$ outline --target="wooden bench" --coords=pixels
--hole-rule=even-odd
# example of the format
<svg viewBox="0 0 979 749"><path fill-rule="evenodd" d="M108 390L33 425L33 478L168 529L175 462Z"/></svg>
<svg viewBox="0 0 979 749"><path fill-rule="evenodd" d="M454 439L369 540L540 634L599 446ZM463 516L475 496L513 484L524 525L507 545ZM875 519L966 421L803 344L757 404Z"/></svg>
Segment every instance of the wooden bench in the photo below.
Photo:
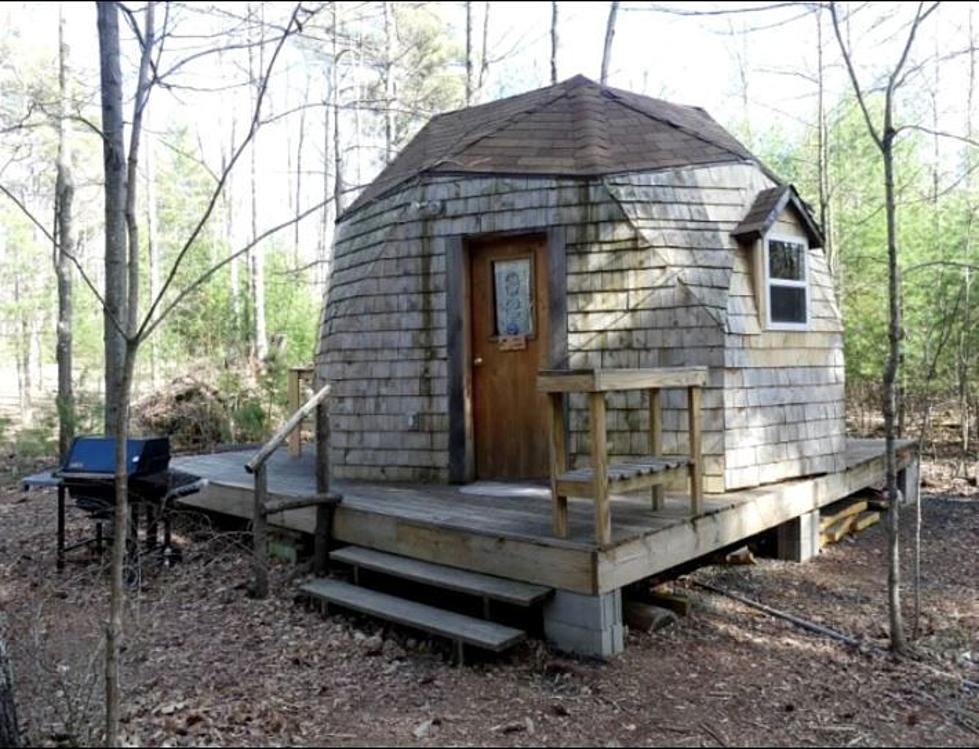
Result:
<svg viewBox="0 0 979 749"><path fill-rule="evenodd" d="M611 542L610 494L650 489L653 509L661 509L664 504L664 485L678 474L688 474L690 483L691 513L700 515L703 509L701 389L707 382L707 367L678 367L649 369L544 370L538 374L537 389L549 395L550 467L554 533L565 539L568 535L568 517L567 498L571 496L592 497L595 502L596 541L603 547ZM636 460L609 465L607 450L606 419L606 392L644 390L649 394L649 455ZM686 388L688 396L688 427L690 451L689 456L662 456L661 389ZM588 398L590 422L590 467L568 471L564 396L568 393L585 393Z"/></svg>
<svg viewBox="0 0 979 749"><path fill-rule="evenodd" d="M332 604L450 639L456 644L458 661L462 663L462 645L470 645L494 652L500 652L525 640L526 632L511 627L423 604L329 578L319 578L303 584L299 589L305 594L328 605Z"/></svg>

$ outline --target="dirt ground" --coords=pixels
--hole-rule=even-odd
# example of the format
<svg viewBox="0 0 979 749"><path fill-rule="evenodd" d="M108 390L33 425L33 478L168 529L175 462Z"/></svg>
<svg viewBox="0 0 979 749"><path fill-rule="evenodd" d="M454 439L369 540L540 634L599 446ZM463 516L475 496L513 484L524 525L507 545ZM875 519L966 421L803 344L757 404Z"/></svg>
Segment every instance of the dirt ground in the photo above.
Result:
<svg viewBox="0 0 979 749"><path fill-rule="evenodd" d="M938 466L929 473L923 501L921 611L914 658L898 661L874 649L886 645L885 534L881 524L825 550L817 561L801 565L765 560L751 566L702 568L676 583L693 599L693 613L658 634L629 634L626 652L605 663L560 657L535 641L507 655L458 668L448 663L445 645L359 618L323 618L295 602L289 566L276 567L272 598L258 603L245 595L249 573L242 535L214 528L201 518L186 517L177 528L186 559L172 568L151 570L130 605L124 663L126 740L138 745L683 745L973 745L979 744L979 693L962 689L961 678L979 681L979 498L966 482L952 483ZM98 740L101 720L100 629L106 606L106 574L98 562L77 553L61 575L54 568L55 499L51 492L22 493L10 479L0 489L0 605L15 662L20 720L32 744L84 745ZM858 651L694 586L694 580L710 583L852 635L864 643ZM910 580L914 525L912 512L905 512L906 579ZM75 510L68 525L71 539L84 536L89 525ZM909 630L913 624L913 594L907 585L905 599Z"/></svg>

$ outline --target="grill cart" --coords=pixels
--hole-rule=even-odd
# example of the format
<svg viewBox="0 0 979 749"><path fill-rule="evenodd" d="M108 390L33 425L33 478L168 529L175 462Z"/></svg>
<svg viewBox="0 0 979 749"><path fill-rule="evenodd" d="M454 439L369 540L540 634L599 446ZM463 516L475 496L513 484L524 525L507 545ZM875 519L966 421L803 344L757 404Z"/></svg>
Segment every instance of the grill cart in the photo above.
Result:
<svg viewBox="0 0 979 749"><path fill-rule="evenodd" d="M58 491L57 552L57 569L63 569L66 553L72 549L92 545L101 553L108 538L103 531L104 523L113 519L115 511L114 484L115 460L115 441L113 437L95 436L81 436L75 438L60 466L24 478L21 483L25 490L35 487L55 487ZM206 483L196 476L169 468L170 452L169 439L165 437L141 437L127 440L128 490L130 509L128 556L130 570L134 570L138 549L138 527L141 513L146 517L146 548L149 553L158 549L159 525L163 524L163 545L159 548L165 559L173 559L176 551L171 545L171 522L173 503L177 499L200 491ZM95 535L66 547L65 541L66 499L67 495L95 521Z"/></svg>

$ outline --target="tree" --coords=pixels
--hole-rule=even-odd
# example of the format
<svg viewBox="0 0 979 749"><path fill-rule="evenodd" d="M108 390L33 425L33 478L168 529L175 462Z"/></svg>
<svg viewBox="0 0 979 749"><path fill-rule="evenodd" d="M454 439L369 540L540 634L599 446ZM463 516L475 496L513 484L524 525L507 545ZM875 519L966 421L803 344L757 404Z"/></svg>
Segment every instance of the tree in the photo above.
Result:
<svg viewBox="0 0 979 749"><path fill-rule="evenodd" d="M611 58L613 38L615 33L616 21L620 3L616 1L610 3L609 15L607 22L602 61L600 81L602 85L606 85L608 80L608 76Z"/></svg>
<svg viewBox="0 0 979 749"><path fill-rule="evenodd" d="M890 503L888 525L888 594L891 648L901 654L906 648L900 593L900 497L897 480L896 441L896 385L902 350L902 329L900 295L900 273L896 215L894 160L894 145L900 129L895 125L894 99L897 89L906 80L905 71L916 35L921 25L938 7L937 2L927 6L922 2L918 4L899 58L887 77L884 92L882 120L875 122L854 66L850 46L843 40L837 4L831 1L829 8L834 30L842 57L870 137L879 152L883 167L888 279L888 357L883 373L883 413L885 428L886 485Z"/></svg>
<svg viewBox="0 0 979 749"><path fill-rule="evenodd" d="M558 26L559 8L557 0L552 0L551 7L551 15L550 38L551 42L550 63L551 83L556 84L558 80L557 58L559 38L558 37Z"/></svg>
<svg viewBox="0 0 979 749"><path fill-rule="evenodd" d="M101 129L105 180L105 283L103 332L105 349L105 432L112 432L118 419L122 373L125 362L125 332L122 326L127 318L126 306L128 298L127 288L126 219L126 161L125 157L122 76L120 60L118 10L115 2L98 2L97 8L100 67L100 91L102 111Z"/></svg>
<svg viewBox="0 0 979 749"><path fill-rule="evenodd" d="M56 354L58 373L57 407L59 418L59 456L64 457L74 435L75 425L75 405L73 385L72 280L71 256L74 252L74 231L72 217L72 207L74 188L71 172L71 155L69 139L69 121L67 117L68 83L68 46L65 40L65 21L62 6L59 10L59 74L58 143L55 190L55 223L54 262L57 279L58 306L56 340Z"/></svg>
<svg viewBox="0 0 979 749"><path fill-rule="evenodd" d="M138 310L138 277L126 263L128 241L128 261L132 263L139 244L134 224L126 231L125 217L135 215L136 197L136 180L120 176L121 152L121 112L122 90L117 4L99 3L99 25L101 82L108 90L102 90L106 210L107 222L106 255L122 261L121 278L130 280L127 316L117 316L107 296L125 285L116 277L107 280L103 297L87 277L82 276L100 301L107 324L122 341L122 367L115 375L115 401L105 404L113 416L111 432L115 442L115 504L111 572L110 609L106 632L106 722L105 739L108 746L118 745L121 700L119 661L123 631L124 577L128 532L128 475L126 457L129 409L135 368L140 348L166 317L232 259L224 258L166 301L166 295L177 279L177 275L215 209L230 172L258 132L270 74L286 40L301 28L300 15L314 13L297 6L279 37L268 65L263 67L257 82L252 119L247 135L234 151L208 200L206 208L176 255L157 296L153 298L141 319L133 310ZM136 175L143 111L159 74L150 75L150 64L156 40L153 1L144 9L144 22L141 31L131 15L129 20L141 43L139 74L137 79L128 159L129 175ZM248 253L269 236L319 209L318 205L271 229L253 235L247 246L234 253L235 257ZM117 223L120 212L123 216L122 229L114 223L111 235L107 226L110 218Z"/></svg>

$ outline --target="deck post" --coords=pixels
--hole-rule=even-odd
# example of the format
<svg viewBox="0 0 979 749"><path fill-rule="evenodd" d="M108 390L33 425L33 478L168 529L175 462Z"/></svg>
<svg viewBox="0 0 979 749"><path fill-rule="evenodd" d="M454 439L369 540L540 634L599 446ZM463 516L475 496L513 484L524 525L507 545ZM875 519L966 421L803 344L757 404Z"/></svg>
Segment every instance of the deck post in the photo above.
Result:
<svg viewBox="0 0 979 749"><path fill-rule="evenodd" d="M690 471L690 488L691 512L695 517L703 514L703 469L702 446L701 411L701 387L691 385L688 389L688 412Z"/></svg>
<svg viewBox="0 0 979 749"><path fill-rule="evenodd" d="M550 477L553 508L552 512L553 532L558 538L567 538L569 533L568 522L568 498L559 494L557 486L557 478L567 470L567 450L565 434L564 411L564 404L563 393L548 393L550 442Z"/></svg>
<svg viewBox="0 0 979 749"><path fill-rule="evenodd" d="M317 404L315 413L316 463L316 493L324 496L330 493L329 434L330 430L327 400ZM329 566L329 548L334 510L333 504L321 504L316 505L316 524L314 536L314 551L313 566L314 574L321 576L327 574Z"/></svg>
<svg viewBox="0 0 979 749"><path fill-rule="evenodd" d="M254 577L252 594L255 598L262 599L266 598L268 594L268 559L267 526L265 507L267 495L267 470L265 462L257 466L254 473L253 524L253 567Z"/></svg>
<svg viewBox="0 0 979 749"><path fill-rule="evenodd" d="M649 454L658 457L662 455L663 448L662 443L662 419L661 396L659 388L653 388L648 391L649 403ZM663 484L657 484L651 488L651 501L653 510L662 510L665 505L665 488Z"/></svg>
<svg viewBox="0 0 979 749"><path fill-rule="evenodd" d="M606 433L606 405L604 392L592 392L588 394L590 414L590 438L591 466L593 471L595 512L595 526L596 542L603 547L611 544L611 517L608 492L608 463Z"/></svg>

